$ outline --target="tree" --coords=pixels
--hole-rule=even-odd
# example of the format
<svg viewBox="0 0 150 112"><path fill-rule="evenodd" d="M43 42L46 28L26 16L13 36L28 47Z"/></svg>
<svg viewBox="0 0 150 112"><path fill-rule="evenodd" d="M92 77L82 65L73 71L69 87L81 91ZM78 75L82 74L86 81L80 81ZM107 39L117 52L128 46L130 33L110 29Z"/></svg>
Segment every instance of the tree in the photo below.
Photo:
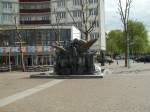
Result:
<svg viewBox="0 0 150 112"><path fill-rule="evenodd" d="M125 9L123 6L123 2L124 0L122 1L123 0L119 0L118 7L119 14L121 18L121 21L123 25L124 34L125 48L125 67L128 67L129 63L128 60L129 50L128 47L129 49L129 45L128 30L128 24L130 13L131 6L132 0L125 0L125 5Z"/></svg>
<svg viewBox="0 0 150 112"><path fill-rule="evenodd" d="M72 11L70 11L68 7L66 7L67 11L72 19L74 26L76 26L82 33L83 34L85 35L85 40L88 40L89 38L89 34L93 31L96 24L97 24L98 15L99 3L100 5L100 0L97 0L97 4L95 8L92 9L92 11L90 11L90 1L88 0L79 0L80 2L79 16L81 16L77 19L75 19L73 15ZM80 25L79 27L78 22L79 20L81 24ZM92 18L91 15L94 15ZM91 12L92 14L89 13Z"/></svg>
<svg viewBox="0 0 150 112"><path fill-rule="evenodd" d="M129 19L128 26L129 42L130 53L131 52L135 54L144 53L148 52L147 51L148 46L149 48L148 33L144 24L141 22L130 20Z"/></svg>
<svg viewBox="0 0 150 112"><path fill-rule="evenodd" d="M127 26L128 28L129 48L130 53L135 54L148 53L149 51L150 46L149 43L148 38L148 34L146 28L142 22L135 21L131 20L128 21L128 26ZM107 44L107 52L111 54L117 54L124 53L126 49L124 46L125 46L126 42L124 40L124 33L126 32L119 30L113 30L108 33Z"/></svg>
<svg viewBox="0 0 150 112"><path fill-rule="evenodd" d="M18 27L16 21L16 17L14 17L15 25L16 35L18 42L15 42L19 44L19 46L21 57L21 61L22 71L25 72L26 70L24 60L24 55L22 49L22 47L25 42L24 42L22 37L18 29Z"/></svg>
<svg viewBox="0 0 150 112"><path fill-rule="evenodd" d="M149 45L147 48L146 53L150 54L150 42Z"/></svg>
<svg viewBox="0 0 150 112"><path fill-rule="evenodd" d="M108 33L108 37L106 41L106 43L107 47L106 45L107 53L109 53L111 55L118 54L122 53L124 51L123 48L124 48L123 45L123 32L120 30L113 30Z"/></svg>
<svg viewBox="0 0 150 112"><path fill-rule="evenodd" d="M55 18L55 22L53 25L51 22L50 26L52 26L52 29L55 34L55 40L57 45L60 45L60 29L61 25L60 27L61 18L57 13L55 8L54 8L51 13L52 16L53 14Z"/></svg>

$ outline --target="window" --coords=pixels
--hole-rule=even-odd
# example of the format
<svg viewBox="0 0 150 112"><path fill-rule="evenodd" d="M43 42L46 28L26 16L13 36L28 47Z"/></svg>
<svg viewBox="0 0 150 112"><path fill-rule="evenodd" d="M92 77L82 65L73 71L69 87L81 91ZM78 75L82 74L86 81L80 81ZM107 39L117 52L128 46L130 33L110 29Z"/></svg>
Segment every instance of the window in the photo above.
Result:
<svg viewBox="0 0 150 112"><path fill-rule="evenodd" d="M57 7L64 7L65 5L65 0L60 0L62 1L57 1Z"/></svg>
<svg viewBox="0 0 150 112"><path fill-rule="evenodd" d="M21 17L21 20L24 21L31 21L31 16L25 16Z"/></svg>
<svg viewBox="0 0 150 112"><path fill-rule="evenodd" d="M48 3L42 3L38 4L40 3L36 4L38 3L32 4L34 3L30 4L29 3L27 4L21 4L20 7L22 9L41 9L50 8L50 4Z"/></svg>
<svg viewBox="0 0 150 112"><path fill-rule="evenodd" d="M73 5L81 5L82 4L82 0L73 0Z"/></svg>
<svg viewBox="0 0 150 112"><path fill-rule="evenodd" d="M12 9L12 3L8 2L3 2L3 8L6 9Z"/></svg>
<svg viewBox="0 0 150 112"><path fill-rule="evenodd" d="M63 19L61 18L66 18L66 12L57 12L57 17Z"/></svg>
<svg viewBox="0 0 150 112"><path fill-rule="evenodd" d="M31 21L31 17L26 17L27 22L28 21Z"/></svg>
<svg viewBox="0 0 150 112"><path fill-rule="evenodd" d="M77 27L81 28L82 27L82 23L80 22L78 22L76 23Z"/></svg>
<svg viewBox="0 0 150 112"><path fill-rule="evenodd" d="M99 21L96 21L95 26L98 27L99 27Z"/></svg>
<svg viewBox="0 0 150 112"><path fill-rule="evenodd" d="M92 4L98 3L98 0L89 0L89 3Z"/></svg>
<svg viewBox="0 0 150 112"><path fill-rule="evenodd" d="M93 33L90 34L91 39L98 39L99 37L99 33L97 32Z"/></svg>
<svg viewBox="0 0 150 112"><path fill-rule="evenodd" d="M97 15L98 15L98 11L97 8L92 8L94 9L89 9L89 14L90 16Z"/></svg>
<svg viewBox="0 0 150 112"><path fill-rule="evenodd" d="M99 27L99 22L97 21L90 21L90 26L97 27Z"/></svg>
<svg viewBox="0 0 150 112"><path fill-rule="evenodd" d="M12 16L10 15L2 15L2 20L5 21L11 21L12 20Z"/></svg>
<svg viewBox="0 0 150 112"><path fill-rule="evenodd" d="M49 16L42 16L42 20L49 20Z"/></svg>
<svg viewBox="0 0 150 112"><path fill-rule="evenodd" d="M80 10L76 10L74 11L73 12L73 17L81 17L82 16L82 12Z"/></svg>

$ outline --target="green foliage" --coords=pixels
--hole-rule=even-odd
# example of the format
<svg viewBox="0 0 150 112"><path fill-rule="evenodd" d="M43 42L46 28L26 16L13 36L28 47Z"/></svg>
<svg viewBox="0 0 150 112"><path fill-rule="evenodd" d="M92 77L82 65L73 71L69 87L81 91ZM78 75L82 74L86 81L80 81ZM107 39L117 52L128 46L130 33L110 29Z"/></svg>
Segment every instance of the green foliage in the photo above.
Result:
<svg viewBox="0 0 150 112"><path fill-rule="evenodd" d="M119 54L123 51L122 47L123 49L123 32L120 30L113 30L108 33L108 37L106 43L107 41L107 53L112 54Z"/></svg>
<svg viewBox="0 0 150 112"><path fill-rule="evenodd" d="M128 23L128 29L129 45L130 53L138 54L141 53L146 53L150 52L150 47L148 39L148 33L144 24L141 22L130 20ZM124 39L127 37L124 37L124 32L120 30L113 30L108 33L107 44L107 53L112 54L120 54L125 52L125 44L126 40Z"/></svg>
<svg viewBox="0 0 150 112"><path fill-rule="evenodd" d="M128 27L129 39L129 43L130 51L132 51L134 53L145 53L147 52L147 48L149 47L148 37L148 33L144 24L141 22L130 20L128 23Z"/></svg>
<svg viewBox="0 0 150 112"><path fill-rule="evenodd" d="M149 46L147 48L146 53L150 54L150 43Z"/></svg>

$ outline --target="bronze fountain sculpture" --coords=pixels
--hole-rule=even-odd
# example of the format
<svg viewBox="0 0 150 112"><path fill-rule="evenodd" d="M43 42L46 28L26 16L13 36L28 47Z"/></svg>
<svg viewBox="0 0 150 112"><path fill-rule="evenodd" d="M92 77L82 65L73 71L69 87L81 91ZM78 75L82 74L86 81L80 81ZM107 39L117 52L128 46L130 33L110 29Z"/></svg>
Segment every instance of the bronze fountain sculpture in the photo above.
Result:
<svg viewBox="0 0 150 112"><path fill-rule="evenodd" d="M96 52L97 51L91 51L89 50L92 45L97 41L97 39L93 39L87 42L83 40L74 39L74 40L70 42L66 45L62 46L57 45L53 46L56 48L56 63L54 67L54 72L58 75L87 75L95 73L94 56Z"/></svg>

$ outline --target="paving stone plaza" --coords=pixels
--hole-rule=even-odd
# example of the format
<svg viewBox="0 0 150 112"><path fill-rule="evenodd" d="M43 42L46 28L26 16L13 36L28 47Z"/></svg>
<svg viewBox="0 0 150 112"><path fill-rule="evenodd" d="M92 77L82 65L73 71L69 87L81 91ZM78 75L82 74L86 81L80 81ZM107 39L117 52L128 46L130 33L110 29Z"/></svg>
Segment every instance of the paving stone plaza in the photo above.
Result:
<svg viewBox="0 0 150 112"><path fill-rule="evenodd" d="M149 106L150 104L150 94L149 96L150 89L149 85L150 79L150 64L138 63L133 63L131 68L127 69L123 67L123 61L120 61L120 66L115 63L111 65L106 65L109 70L105 75L103 79L100 78L94 79L87 78L81 79L30 79L29 77L31 73L13 72L0 73L0 112L21 112L19 111L28 112L44 112L46 111L57 112L109 112L149 112L150 110Z"/></svg>

